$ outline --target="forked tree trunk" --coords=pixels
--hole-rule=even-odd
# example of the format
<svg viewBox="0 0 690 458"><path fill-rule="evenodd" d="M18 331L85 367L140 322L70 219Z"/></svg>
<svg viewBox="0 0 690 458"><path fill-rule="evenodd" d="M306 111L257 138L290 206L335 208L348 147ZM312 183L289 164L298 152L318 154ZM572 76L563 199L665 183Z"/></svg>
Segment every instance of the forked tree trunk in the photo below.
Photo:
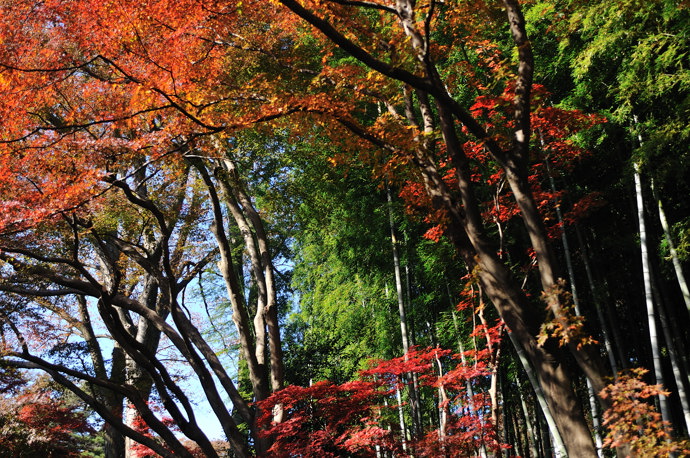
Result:
<svg viewBox="0 0 690 458"><path fill-rule="evenodd" d="M419 103L423 132L433 133L434 114L429 101L435 99L444 145L457 171L461 203L457 201L446 185L435 164L432 135L419 136L415 139L420 146L413 151L415 167L423 179L428 196L435 207L446 211L449 220L447 233L470 269L478 268L478 276L487 295L534 367L568 450L573 456L588 457L597 455L591 436L572 386L572 381L563 364L559 349L538 346L534 336L539 327L531 310L532 306L506 267L500 262L484 231L482 219L474 193L468 161L457 136L457 121L461 121L478 138L504 159L512 159L488 135L474 118L461 107L450 95L428 52L432 47L427 41L429 34L417 29L419 22L415 16L415 2L411 0L398 0L393 4L401 29L409 38L423 78L380 61L345 36L331 23L295 0L279 0L282 4L317 28L336 44L367 66L389 77L414 87ZM519 105L515 107L518 139L524 146L519 149L523 153L529 151L529 94L531 86L530 46L524 30L524 22L517 1L504 0L504 5L509 13L508 21L520 55L519 78L516 84L516 94L520 94ZM526 181L512 173L516 168L505 165L511 185L519 184L513 191L520 207L534 246L540 257L539 266L543 278L551 281L543 281L544 289L549 289L555 282L551 258L540 215L535 211L534 200ZM575 348L573 353L583 370L596 388L604 386L603 378L592 355ZM527 155L522 154L521 163L516 169L526 168ZM532 237L541 231L544 237Z"/></svg>
<svg viewBox="0 0 690 458"><path fill-rule="evenodd" d="M450 215L457 223L449 228L449 233L468 266L473 270L475 266L484 291L513 335L517 344L522 348L535 369L536 378L541 386L565 445L570 455L586 457L597 454L577 398L572 388L572 380L560 360L559 349L539 346L534 336L537 328L528 312L531 306L510 273L497 257L484 232L481 216L471 185L469 163L458 142L454 128L443 107L439 107L443 134L456 169L464 215L453 204L447 205ZM433 190L440 198L441 202L450 202L447 190L442 189Z"/></svg>

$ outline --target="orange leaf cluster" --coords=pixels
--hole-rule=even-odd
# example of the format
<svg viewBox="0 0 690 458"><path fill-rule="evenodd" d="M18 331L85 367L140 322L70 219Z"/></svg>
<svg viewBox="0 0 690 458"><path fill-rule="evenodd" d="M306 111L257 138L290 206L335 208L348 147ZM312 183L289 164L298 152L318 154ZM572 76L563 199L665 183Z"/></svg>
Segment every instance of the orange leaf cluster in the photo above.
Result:
<svg viewBox="0 0 690 458"><path fill-rule="evenodd" d="M671 438L669 425L662 421L661 415L653 405L653 397L669 395L660 385L649 385L642 380L649 371L644 368L636 368L618 377L617 381L605 387L599 395L610 402L611 406L604 414L604 424L609 431L605 440L605 445L612 448L627 444L637 456L653 457L686 456L690 455L690 441L675 441Z"/></svg>

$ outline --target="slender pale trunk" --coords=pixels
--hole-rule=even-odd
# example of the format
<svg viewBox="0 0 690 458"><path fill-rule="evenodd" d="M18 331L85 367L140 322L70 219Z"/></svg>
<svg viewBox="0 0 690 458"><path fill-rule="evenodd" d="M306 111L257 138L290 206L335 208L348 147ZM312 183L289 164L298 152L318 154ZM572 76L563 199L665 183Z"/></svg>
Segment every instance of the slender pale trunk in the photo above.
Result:
<svg viewBox="0 0 690 458"><path fill-rule="evenodd" d="M479 318L484 330L484 336L486 341L486 345L491 355L491 359L490 363L491 369L491 380L488 392L491 400L491 417L493 425L498 425L499 408L498 395L498 370L500 358L500 349L501 351L500 340L494 343L488 330L489 326L485 318L484 313L483 292L480 285L479 290L480 303L478 312L475 315Z"/></svg>
<svg viewBox="0 0 690 458"><path fill-rule="evenodd" d="M570 248L560 204L558 201L554 201L554 207L558 222L561 227L561 237L573 303L576 315L582 316L577 290L574 270ZM597 455L601 458L603 457L603 440L601 434L601 423L599 415L595 391L589 378L586 379L592 424L594 432ZM550 165L549 157L544 157L544 162L552 193L556 195L557 190ZM540 131L540 138L543 148L544 142Z"/></svg>
<svg viewBox="0 0 690 458"><path fill-rule="evenodd" d="M601 307L600 302L600 298L597 292L591 267L589 261L588 250L578 226L575 224L575 230L579 245L580 245L581 257L585 270L590 291L601 327L601 330L609 362L614 378L617 378L618 368L611 339L608 328L608 324ZM617 344L616 348L620 350L621 346L619 339L615 339Z"/></svg>
<svg viewBox="0 0 690 458"><path fill-rule="evenodd" d="M508 329L507 333L518 355L520 361L534 390L536 398L545 419L558 456L563 457L568 457L564 443L553 416L536 375L529 362L527 357L522 349L520 344L516 340L512 332Z"/></svg>
<svg viewBox="0 0 690 458"><path fill-rule="evenodd" d="M656 194L656 192L653 180L651 180L651 187L656 200L659 217L664 233L665 238L668 245L677 280L683 296L684 302L689 314L690 312L690 291L684 274L682 268L672 237L669 224L661 201Z"/></svg>
<svg viewBox="0 0 690 458"><path fill-rule="evenodd" d="M536 444L536 436L534 428L533 428L528 407L522 390L518 390L521 405L525 421L525 425L527 432L527 437L528 447L530 451L530 456L537 457L538 455Z"/></svg>
<svg viewBox="0 0 690 458"><path fill-rule="evenodd" d="M652 287L650 262L648 250L647 236L644 213L644 207L640 169L639 164L634 163L634 178L637 209L642 263L644 291L648 322L649 335L651 347L654 371L657 384L664 385L664 380L662 368L661 354L659 346ZM667 397L662 394L659 397L660 408L663 421L671 423L671 418Z"/></svg>
<svg viewBox="0 0 690 458"><path fill-rule="evenodd" d="M684 387L683 378L681 371L681 362L678 355L672 333L663 303L662 297L661 299L657 293L657 298L660 305L658 308L659 316L671 363L675 383L677 388L683 414L685 431L690 431L690 411L687 393Z"/></svg>
<svg viewBox="0 0 690 458"><path fill-rule="evenodd" d="M454 310L451 309L454 327L458 337L457 342L462 365L467 367L467 364L464 347L462 341L457 316ZM479 416L474 403L474 391L471 383L468 379L466 382L466 387L469 407L471 414ZM494 421L493 428L498 429L498 405L494 406L492 397L492 421ZM479 452L480 458L486 458L487 456L486 448L482 440ZM491 385L492 389L495 389L497 372L492 371L492 378ZM448 292L450 297L450 291L447 285Z"/></svg>
<svg viewBox="0 0 690 458"><path fill-rule="evenodd" d="M449 401L445 387L442 382L438 386L439 402L438 406L439 424L438 435L442 450L446 451L446 444L445 446L448 424L448 419ZM438 375L439 379L443 377L443 366L437 354L435 358L438 371Z"/></svg>
<svg viewBox="0 0 690 458"><path fill-rule="evenodd" d="M646 299L655 372L657 373L657 383L663 384L663 375L661 371L661 364L656 333L656 327L652 333L652 326L654 322L654 312L653 291L648 291L653 288L651 278L651 267L646 240L646 236L640 167L639 163L634 163L634 170L635 185L638 214L643 265L643 273L645 284L645 293ZM659 314L669 353L672 367L683 411L686 430L690 431L690 410L680 371L680 364L675 351L674 344L663 309L663 303L659 297ZM657 203L658 212L666 240L669 245L674 261L674 268L688 311L690 311L690 297L683 273L675 251L665 213L661 202L656 195L653 180L649 183ZM664 412L669 409L665 395L660 395L660 404L663 420L670 422L670 412ZM638 141L642 147L643 142L641 134L638 133ZM634 116L634 121L637 125L637 116Z"/></svg>
<svg viewBox="0 0 690 458"><path fill-rule="evenodd" d="M398 307L403 350L407 353L410 347L405 307L403 293L402 278L400 266L400 258L398 248L398 240L395 231L394 217L392 207L392 197L390 188L387 188L387 194L389 221L394 268L395 281Z"/></svg>
<svg viewBox="0 0 690 458"><path fill-rule="evenodd" d="M683 376L681 369L682 365L677 353L672 335L673 333L667 319L663 306L659 307L662 326L669 349L669 354L671 358L673 372L681 403L686 431L690 432L690 404L683 380ZM672 238L670 229L662 203L656 194L653 180L651 180L651 185L653 193L657 202L658 215L663 229L665 238L670 252L675 274L688 312L690 313L690 293L674 243ZM685 374L685 380L687 380L687 374Z"/></svg>
<svg viewBox="0 0 690 458"><path fill-rule="evenodd" d="M403 452L407 453L407 439L406 426L404 416L404 412L402 406L402 398L400 388L396 386L396 390L395 391L398 408L398 415L399 425L401 433L401 440L402 448Z"/></svg>
<svg viewBox="0 0 690 458"><path fill-rule="evenodd" d="M400 264L400 257L398 249L398 242L395 230L395 224L392 205L392 197L390 188L386 188L387 194L390 232L394 267L394 272L400 325L403 350L405 354L404 359L408 360L408 353L410 349L410 340L408 332ZM419 414L419 397L416 385L411 374L406 374L410 403L411 415L413 423L412 428L413 436L417 436L421 430L421 426L418 422ZM401 420L402 433L404 438L406 435L406 429L404 424Z"/></svg>
<svg viewBox="0 0 690 458"><path fill-rule="evenodd" d="M537 413L536 416L539 428L540 444L541 456L550 458L555 456L559 456L559 452L553 449L552 437L549 430L548 426L545 421L545 418Z"/></svg>

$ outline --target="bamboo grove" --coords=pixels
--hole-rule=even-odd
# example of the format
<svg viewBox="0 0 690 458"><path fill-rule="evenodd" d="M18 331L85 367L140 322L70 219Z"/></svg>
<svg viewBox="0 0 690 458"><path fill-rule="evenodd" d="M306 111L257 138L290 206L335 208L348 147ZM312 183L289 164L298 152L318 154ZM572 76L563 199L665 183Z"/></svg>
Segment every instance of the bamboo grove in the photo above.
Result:
<svg viewBox="0 0 690 458"><path fill-rule="evenodd" d="M690 258L690 149L690 4L676 0L501 0L280 0L272 1L174 0L1 0L0 9L0 454L11 456L102 456L106 457L331 456L679 456L690 452L689 360L690 296L685 278Z"/></svg>

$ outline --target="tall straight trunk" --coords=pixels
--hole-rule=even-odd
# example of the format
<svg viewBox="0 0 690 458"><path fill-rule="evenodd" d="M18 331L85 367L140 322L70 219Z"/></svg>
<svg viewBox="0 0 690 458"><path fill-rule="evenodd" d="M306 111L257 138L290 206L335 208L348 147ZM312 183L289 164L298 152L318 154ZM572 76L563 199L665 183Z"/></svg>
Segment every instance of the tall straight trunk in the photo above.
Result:
<svg viewBox="0 0 690 458"><path fill-rule="evenodd" d="M535 393L536 398L545 420L554 443L557 454L562 457L568 457L564 443L556 422L534 370L532 368L527 357L514 336L512 332L508 329L508 335L515 349L521 364Z"/></svg>
<svg viewBox="0 0 690 458"><path fill-rule="evenodd" d="M501 343L500 338L497 343L493 341L488 331L489 327L483 312L484 308L482 299L483 293L480 286L479 290L480 302L479 310L475 315L479 317L481 325L483 326L486 345L491 355L491 380L488 392L491 400L491 418L494 425L498 424L499 407L498 396L498 372L501 353Z"/></svg>
<svg viewBox="0 0 690 458"><path fill-rule="evenodd" d="M445 446L448 426L448 421L449 399L445 387L443 383L439 383L437 388L439 397L438 409L439 423L438 435L442 450L446 451L446 444ZM439 380L444 376L442 363L436 354L435 359L437 367Z"/></svg>
<svg viewBox="0 0 690 458"><path fill-rule="evenodd" d="M501 415L501 426L498 430L497 437L500 437L504 444L512 444L512 440L509 428L509 420L507 415ZM507 398L505 391L506 389L505 377L501 377L499 380L499 388L503 394L503 399ZM510 451L506 449L506 455L510 458ZM500 455L503 456L503 454Z"/></svg>
<svg viewBox="0 0 690 458"><path fill-rule="evenodd" d="M555 201L554 206L558 223L561 227L561 238L572 297L574 307L576 315L582 316L577 290L574 270L569 242L567 235L559 201ZM598 457L603 458L603 441L601 433L601 423L599 415L595 391L589 378L586 379L591 417ZM549 156L545 156L544 162L552 193L556 195L557 191L550 164ZM544 142L540 131L540 138L543 147Z"/></svg>
<svg viewBox="0 0 690 458"><path fill-rule="evenodd" d="M519 414L517 409L511 409L505 413L510 419L509 423L512 427L512 434L514 438L514 443L518 456L524 456L523 437L520 426L519 419Z"/></svg>
<svg viewBox="0 0 690 458"><path fill-rule="evenodd" d="M408 360L408 353L410 349L410 339L408 331L404 297L400 264L400 257L398 249L398 241L395 230L391 190L387 187L387 196L390 232L393 258L395 282L402 342L405 360ZM410 404L412 423L412 432L414 437L417 437L421 431L419 408L419 395L416 383L412 374L406 374ZM403 428L402 434L405 435L405 428ZM405 426L403 421L402 426Z"/></svg>
<svg viewBox="0 0 690 458"><path fill-rule="evenodd" d="M605 297L605 304L608 304L605 308L606 315L611 327L611 334L613 337L614 346L620 364L620 368L624 370L629 368L629 359L625 351L626 339L624 339L621 333L621 329L618 323L618 314L616 308L616 300L612 298L609 292L609 285L607 279L603 277L603 289ZM635 301L627 301L629 304Z"/></svg>
<svg viewBox="0 0 690 458"><path fill-rule="evenodd" d="M640 167L638 163L634 163L634 173L640 230L640 237L642 249L643 265L643 273L645 280L645 290L647 301L648 315L650 306L654 306L653 297L654 290L651 278L651 266L647 249ZM659 316L667 344L673 372L681 403L686 431L690 431L690 409L688 405L688 400L680 372L680 364L675 351L675 347L665 314L663 300L657 296L657 302L659 306ZM690 294L677 256L664 210L661 201L657 196L653 180L650 180L650 185L657 204L657 209L667 243L671 251L676 276L687 308L690 313ZM654 361L655 373L660 363L655 356L658 351L658 344L653 341L650 320L650 339L652 343L652 350ZM660 395L660 406L664 420L670 422L670 413L663 414L668 408L665 396ZM657 374L657 383L663 383L663 374ZM638 140L641 147L643 144L642 135L638 132ZM638 122L636 114L633 119L636 125ZM651 293L652 302L648 297ZM653 336L656 338L656 328ZM652 289L650 293L647 288Z"/></svg>
<svg viewBox="0 0 690 458"><path fill-rule="evenodd" d="M648 322L649 337L651 346L653 365L656 382L658 384L664 385L663 371L655 315L656 315L653 297L650 260L649 256L647 234L645 222L641 177L639 164L634 163L634 178L637 210L639 230L645 300ZM662 394L658 396L663 421L670 423L671 419L667 397Z"/></svg>
<svg viewBox="0 0 690 458"><path fill-rule="evenodd" d="M457 336L458 348L461 359L461 364L466 367L467 365L464 348L460 334L460 330L457 317L455 310L451 309L452 317L454 326ZM478 415L476 407L474 403L474 391L470 380L466 380L466 388L470 412L474 415ZM498 429L498 405L494 406L492 401L492 419L494 419L493 428ZM487 458L486 446L482 443L479 450L479 454L481 458ZM497 382L496 378L497 373L492 372L492 378L491 385L492 389L496 389L494 387ZM447 286L448 293L450 298L450 291L448 285Z"/></svg>
<svg viewBox="0 0 690 458"><path fill-rule="evenodd" d="M398 248L398 241L395 230L395 226L392 205L392 197L390 188L386 189L387 194L389 221L392 251L393 256L395 281L401 333L403 349L407 354L410 346L407 326L407 322L403 292L402 278L400 266L400 258Z"/></svg>
<svg viewBox="0 0 690 458"><path fill-rule="evenodd" d="M676 347L667 315L665 309L665 302L655 287L654 289L656 301L659 305L658 309L659 313L659 317L671 364L674 379L678 393L683 415L683 424L685 431L690 431L690 411L687 394L684 383L683 376L681 372L682 365Z"/></svg>
<svg viewBox="0 0 690 458"><path fill-rule="evenodd" d="M580 248L581 257L587 278L587 281L599 321L601 330L608 359L614 378L618 375L618 366L614 352L614 346L611 341L611 337L609 333L608 324L600 303L601 299L597 291L592 270L590 265L587 247L581 233L578 225L576 223L575 230ZM620 348L621 342L617 341L616 348Z"/></svg>
<svg viewBox="0 0 690 458"><path fill-rule="evenodd" d="M550 458L555 456L556 457L563 457L561 450L563 449L558 449L554 450L553 445L553 436L550 435L550 431L548 426L543 415L541 415L537 412L536 416L539 427L540 437L540 448L542 456Z"/></svg>
<svg viewBox="0 0 690 458"><path fill-rule="evenodd" d="M669 298L667 289L663 281L657 282L661 296L661 303L664 307L659 310L665 313L661 317L666 320L661 322L663 326L668 326L674 346L679 371L682 375L682 379L684 383L684 388L690 387L690 363L688 359L689 352L687 351L687 347L684 342L684 335L679 326L679 321L678 317L675 313L678 308L670 306L674 303ZM686 389L686 393L689 391Z"/></svg>
<svg viewBox="0 0 690 458"><path fill-rule="evenodd" d="M407 451L407 430L405 422L402 398L401 394L400 387L396 386L396 390L395 390L397 405L399 425L401 433L401 439L402 449L405 454Z"/></svg>
<svg viewBox="0 0 690 458"><path fill-rule="evenodd" d="M535 429L531 420L529 410L522 390L518 389L518 393L523 414L525 422L525 426L527 434L527 438L528 446L530 453L530 457L536 458L538 455L536 443L536 434Z"/></svg>

